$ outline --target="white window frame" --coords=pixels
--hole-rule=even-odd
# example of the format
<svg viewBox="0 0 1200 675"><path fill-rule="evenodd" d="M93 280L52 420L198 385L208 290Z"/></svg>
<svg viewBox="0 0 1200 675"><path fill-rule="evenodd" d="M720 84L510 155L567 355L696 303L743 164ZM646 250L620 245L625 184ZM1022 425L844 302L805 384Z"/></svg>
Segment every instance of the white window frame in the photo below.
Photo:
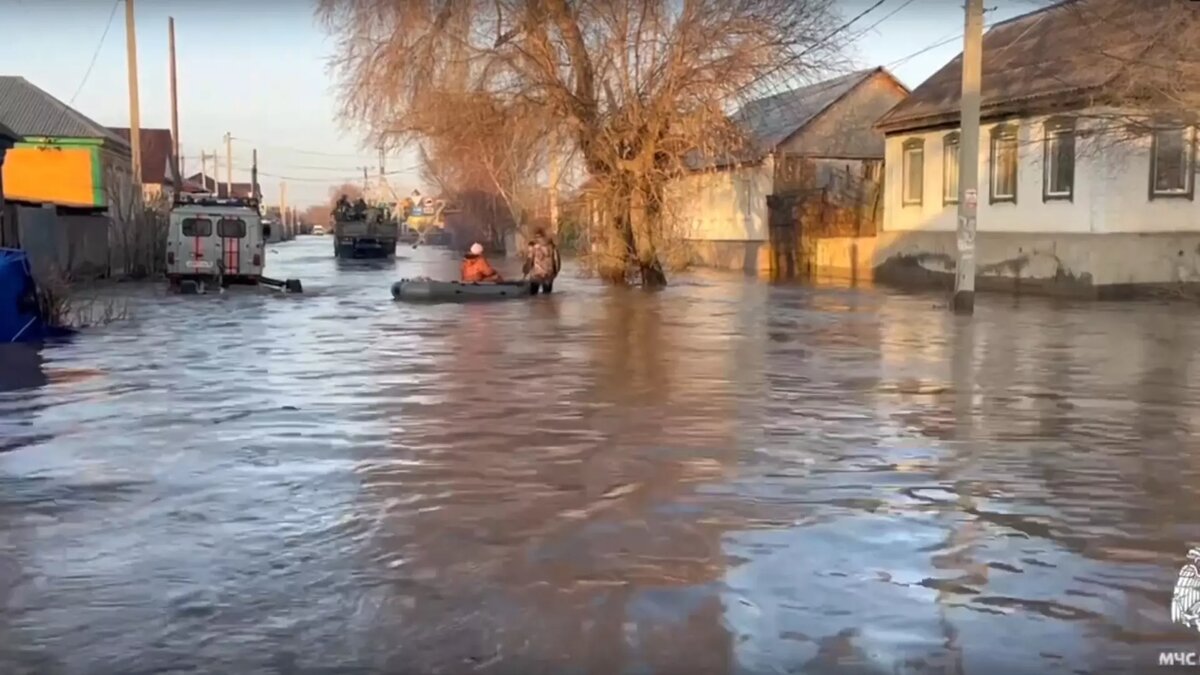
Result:
<svg viewBox="0 0 1200 675"><path fill-rule="evenodd" d="M901 200L902 206L918 206L923 205L925 164L924 159L924 140L917 138L910 138L903 143L901 166L902 170L901 191ZM910 158L915 155L919 155L921 167L920 172L914 175ZM919 180L917 197L910 197L910 182L913 177Z"/></svg>
<svg viewBox="0 0 1200 675"><path fill-rule="evenodd" d="M959 197L961 174L961 138L959 132L953 132L943 137L943 176L942 185L943 205L959 204ZM951 174L951 158L953 158L953 191L949 190ZM953 156L950 151L952 146L954 150Z"/></svg>
<svg viewBox="0 0 1200 675"><path fill-rule="evenodd" d="M1153 132L1151 145L1149 187L1150 199L1163 198L1183 198L1192 199L1194 195L1195 179L1196 142L1196 132L1195 127L1187 127L1161 128ZM1158 189L1159 138L1163 135L1169 133L1179 133L1183 135L1184 148L1183 167L1184 188L1179 189Z"/></svg>
<svg viewBox="0 0 1200 675"><path fill-rule="evenodd" d="M1076 178L1077 158L1078 154L1076 144L1077 138L1074 125L1071 120L1049 120L1044 124L1043 183L1043 201L1067 200L1072 202ZM1072 146L1070 183L1066 190L1052 191L1053 178L1056 173L1056 169L1051 160L1058 157L1054 147L1055 140L1061 143L1063 137L1070 137Z"/></svg>
<svg viewBox="0 0 1200 675"><path fill-rule="evenodd" d="M1018 194L1020 153L1019 135L1017 126L1010 124L1001 124L992 128L990 136L989 169L989 193L990 203L1016 203ZM1012 176L1012 194L997 194L998 162L998 150L1001 142L1012 142L1014 156Z"/></svg>

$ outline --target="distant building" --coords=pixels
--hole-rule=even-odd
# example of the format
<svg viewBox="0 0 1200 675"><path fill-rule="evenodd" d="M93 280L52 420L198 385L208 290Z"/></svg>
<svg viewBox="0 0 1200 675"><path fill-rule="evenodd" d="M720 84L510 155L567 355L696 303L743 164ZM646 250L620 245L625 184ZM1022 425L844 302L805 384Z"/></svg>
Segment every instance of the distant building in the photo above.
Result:
<svg viewBox="0 0 1200 675"><path fill-rule="evenodd" d="M733 157L694 163L695 171L670 186L669 209L694 255L693 262L708 266L752 272L768 272L776 266L772 252L771 214L767 198L800 189L786 170L804 164L806 175L805 189L823 189L843 174L878 180L884 155L884 136L872 126L879 117L907 95L907 89L885 68L872 68L749 102L736 113L733 120L744 129L750 143L747 150Z"/></svg>
<svg viewBox="0 0 1200 675"><path fill-rule="evenodd" d="M174 189L176 166L173 137L170 129L154 128L141 128L139 133L143 194L148 203L165 196L169 198ZM109 129L129 144L130 140L130 129L126 127L112 127Z"/></svg>
<svg viewBox="0 0 1200 675"><path fill-rule="evenodd" d="M962 57L955 57L877 122L887 139L884 221L874 256L877 277L951 284L955 265L960 161L977 162L979 169L976 257L979 288L1039 290L1096 296L1122 295L1152 284L1200 283L1200 208L1195 199L1196 129L1189 121L1156 122L1154 99L1140 100L1136 113L1120 108L1122 87L1128 87L1131 64L1174 55L1155 56L1162 6L1188 7L1188 3L1148 3L1129 0L1074 0L995 24L983 38L981 130L978 157L960 158L959 142ZM1106 146L1114 133L1131 136L1117 146ZM1131 120L1145 114L1141 125Z"/></svg>

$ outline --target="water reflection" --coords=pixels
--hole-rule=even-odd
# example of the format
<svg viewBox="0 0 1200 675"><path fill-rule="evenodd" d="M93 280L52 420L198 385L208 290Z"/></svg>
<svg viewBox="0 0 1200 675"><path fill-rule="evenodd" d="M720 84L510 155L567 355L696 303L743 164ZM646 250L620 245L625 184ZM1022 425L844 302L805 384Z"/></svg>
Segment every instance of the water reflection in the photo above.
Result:
<svg viewBox="0 0 1200 675"><path fill-rule="evenodd" d="M425 247L390 265L337 265L319 238L275 246L271 272L304 279L304 297L241 293L177 299L150 288L122 289L137 301L136 319L38 350L4 370L0 422L8 452L0 454L0 663L3 672L315 671L364 672L1041 672L1149 668L1160 649L1183 648L1195 637L1168 623L1168 597L1186 544L1199 540L1192 343L1200 323L1168 306L984 302L970 322L949 315L942 299L865 290L771 286L719 275L689 276L660 294L606 288L567 276L549 297L493 304L410 306L391 302L387 287L398 276L454 274L456 259Z"/></svg>

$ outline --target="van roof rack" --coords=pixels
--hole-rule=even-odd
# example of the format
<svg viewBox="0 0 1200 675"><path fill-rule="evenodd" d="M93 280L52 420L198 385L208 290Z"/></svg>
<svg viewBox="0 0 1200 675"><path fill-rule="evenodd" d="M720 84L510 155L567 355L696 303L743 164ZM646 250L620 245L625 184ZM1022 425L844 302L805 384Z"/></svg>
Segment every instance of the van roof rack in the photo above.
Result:
<svg viewBox="0 0 1200 675"><path fill-rule="evenodd" d="M229 206L238 207L257 208L259 204L258 198L244 198L240 197L226 198L218 197L208 194L193 194L181 193L176 195L175 204L180 205L219 206Z"/></svg>

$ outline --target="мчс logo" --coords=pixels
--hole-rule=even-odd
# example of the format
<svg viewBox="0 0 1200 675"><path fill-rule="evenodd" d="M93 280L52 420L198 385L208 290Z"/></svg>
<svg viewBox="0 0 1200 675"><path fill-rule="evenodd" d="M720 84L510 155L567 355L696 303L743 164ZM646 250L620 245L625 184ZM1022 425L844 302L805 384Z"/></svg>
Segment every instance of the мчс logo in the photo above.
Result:
<svg viewBox="0 0 1200 675"><path fill-rule="evenodd" d="M1171 607L1171 618L1173 622L1188 626L1200 632L1200 567L1200 548L1191 548L1187 555L1188 561L1180 570L1174 592Z"/></svg>

